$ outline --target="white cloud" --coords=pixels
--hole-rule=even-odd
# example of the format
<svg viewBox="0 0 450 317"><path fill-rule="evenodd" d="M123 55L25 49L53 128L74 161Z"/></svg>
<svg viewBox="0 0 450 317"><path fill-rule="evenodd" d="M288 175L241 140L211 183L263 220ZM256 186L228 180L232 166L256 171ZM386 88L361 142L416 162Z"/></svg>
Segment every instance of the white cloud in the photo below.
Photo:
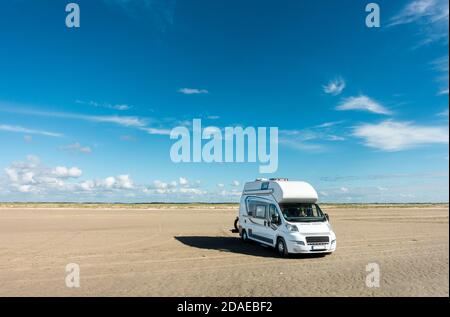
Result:
<svg viewBox="0 0 450 317"><path fill-rule="evenodd" d="M103 184L108 188L112 188L116 183L116 181L115 177L109 176L111 177L108 177L103 180Z"/></svg>
<svg viewBox="0 0 450 317"><path fill-rule="evenodd" d="M179 179L179 183L181 186L185 186L188 185L189 182L188 181L186 178L180 177Z"/></svg>
<svg viewBox="0 0 450 317"><path fill-rule="evenodd" d="M70 185L66 183L62 180L70 178L78 178L83 173L80 169L76 167L69 168L62 166L57 167L53 169L43 166L37 157L33 156L28 156L26 161L20 162L14 162L4 170L7 177L7 186L11 192L17 191L21 193L29 193L44 194L54 190L70 190Z"/></svg>
<svg viewBox="0 0 450 317"><path fill-rule="evenodd" d="M79 143L78 142L65 146L63 146L59 147L60 150L75 153L91 154L92 150L89 146L83 146Z"/></svg>
<svg viewBox="0 0 450 317"><path fill-rule="evenodd" d="M180 177L179 182L175 181L170 182L155 180L148 186L141 184L135 184L130 175L125 174L98 179L79 180L82 174L81 169L74 167L58 166L51 168L44 166L36 156L28 156L25 161L14 162L4 169L5 174L0 175L0 196L2 200L24 201L136 201L149 202L149 200L170 202L179 201L206 201L217 198L215 193L201 187L201 181L189 182L186 178ZM225 199L231 199L230 196L217 195Z"/></svg>
<svg viewBox="0 0 450 317"><path fill-rule="evenodd" d="M156 195L163 196L167 198L174 197L187 197L184 195L192 195L196 196L201 195L205 195L209 192L200 188L200 182L196 181L191 185L189 181L186 178L180 177L178 183L177 181L165 182L158 180L154 181L152 186L143 189L143 193L150 195Z"/></svg>
<svg viewBox="0 0 450 317"><path fill-rule="evenodd" d="M335 95L339 95L343 91L346 86L344 79L339 77L339 78L332 80L325 85L323 87L324 92L328 94Z"/></svg>
<svg viewBox="0 0 450 317"><path fill-rule="evenodd" d="M77 182L77 179L82 176L81 168L75 167L57 166L53 168L46 167L41 163L37 157L29 156L26 161L20 162L14 162L5 169L6 179L6 184L10 192L15 192L39 194L39 198L54 199L55 195L63 195L71 200L86 192L96 195L102 195L108 192L129 191L134 189L134 184L129 175L110 176L100 180L88 180Z"/></svg>
<svg viewBox="0 0 450 317"><path fill-rule="evenodd" d="M123 189L129 189L133 188L133 182L129 175L120 175L116 177L116 188Z"/></svg>
<svg viewBox="0 0 450 317"><path fill-rule="evenodd" d="M341 104L336 107L336 110L342 110L340 111L349 110L361 110L370 112L374 113L388 115L392 112L384 107L384 106L368 97L363 95L362 96L345 98L341 103Z"/></svg>
<svg viewBox="0 0 450 317"><path fill-rule="evenodd" d="M171 181L169 184L170 187L176 187L178 185L176 181Z"/></svg>
<svg viewBox="0 0 450 317"><path fill-rule="evenodd" d="M153 183L154 188L159 189L167 189L169 185L166 183L159 180L155 180Z"/></svg>
<svg viewBox="0 0 450 317"><path fill-rule="evenodd" d="M353 134L355 136L363 139L366 146L372 147L386 151L398 151L412 148L423 145L434 144L448 144L449 134L448 126L429 126L417 125L410 122L399 122L389 120L374 124L364 124L354 127Z"/></svg>
<svg viewBox="0 0 450 317"><path fill-rule="evenodd" d="M76 178L81 176L82 175L82 171L78 168L76 167L68 168L64 166L57 166L52 170L52 174L56 176L56 177L65 178L70 178L68 177Z"/></svg>
<svg viewBox="0 0 450 317"><path fill-rule="evenodd" d="M33 134L46 136L55 137L61 137L64 135L60 133L50 132L42 130L38 130L14 125L10 125L0 124L0 130L4 131L20 133Z"/></svg>
<svg viewBox="0 0 450 317"><path fill-rule="evenodd" d="M236 180L232 181L231 185L234 187L236 187L240 186L240 182Z"/></svg>
<svg viewBox="0 0 450 317"><path fill-rule="evenodd" d="M182 187L184 188L179 188L179 192L183 194L189 194L202 195L207 194L207 191L201 189L195 188L188 188Z"/></svg>
<svg viewBox="0 0 450 317"><path fill-rule="evenodd" d="M209 91L205 89L189 88L182 88L177 91L180 93L189 95L194 94L208 94L209 92Z"/></svg>
<svg viewBox="0 0 450 317"><path fill-rule="evenodd" d="M448 43L448 32L449 10L448 0L414 0L407 4L398 14L391 18L388 27L414 23L418 25L420 33L424 39L419 45L423 45L438 41L444 41Z"/></svg>
<svg viewBox="0 0 450 317"><path fill-rule="evenodd" d="M102 194L105 191L111 191L115 192L123 190L130 190L134 189L134 184L132 180L129 175L119 175L117 176L110 176L100 180L90 180L84 181L80 183L76 186L79 190L86 191L94 191L98 194Z"/></svg>
<svg viewBox="0 0 450 317"><path fill-rule="evenodd" d="M345 187L341 187L340 190L342 192L343 192L347 193L349 190L349 189Z"/></svg>
<svg viewBox="0 0 450 317"><path fill-rule="evenodd" d="M236 197L240 197L242 193L241 191L236 189L232 189L231 191L226 190L222 190L217 194L220 196L231 198Z"/></svg>
<svg viewBox="0 0 450 317"><path fill-rule="evenodd" d="M225 186L223 183L219 183L218 182L217 187L222 188L226 187Z"/></svg>

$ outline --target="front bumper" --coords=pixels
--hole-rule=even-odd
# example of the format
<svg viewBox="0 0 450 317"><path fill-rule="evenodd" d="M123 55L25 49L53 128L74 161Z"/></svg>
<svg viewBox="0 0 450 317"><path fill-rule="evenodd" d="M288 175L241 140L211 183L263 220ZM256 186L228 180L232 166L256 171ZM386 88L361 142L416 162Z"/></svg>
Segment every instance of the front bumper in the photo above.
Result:
<svg viewBox="0 0 450 317"><path fill-rule="evenodd" d="M336 241L325 244L319 245L311 245L304 243L302 245L300 241L294 241L290 240L292 241L286 241L288 252L293 254L306 253L314 254L319 253L331 253L335 251L336 249Z"/></svg>

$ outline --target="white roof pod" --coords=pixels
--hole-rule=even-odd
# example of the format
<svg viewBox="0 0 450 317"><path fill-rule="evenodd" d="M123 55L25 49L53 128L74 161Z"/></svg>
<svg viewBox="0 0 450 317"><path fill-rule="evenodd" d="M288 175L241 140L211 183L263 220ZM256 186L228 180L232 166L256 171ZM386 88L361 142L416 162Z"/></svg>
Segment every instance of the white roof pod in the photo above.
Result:
<svg viewBox="0 0 450 317"><path fill-rule="evenodd" d="M244 187L244 194L249 195L253 194L256 195L272 194L272 195L278 203L316 203L318 199L318 195L316 191L309 183L301 181L293 181L274 179L276 180L259 180L246 183Z"/></svg>

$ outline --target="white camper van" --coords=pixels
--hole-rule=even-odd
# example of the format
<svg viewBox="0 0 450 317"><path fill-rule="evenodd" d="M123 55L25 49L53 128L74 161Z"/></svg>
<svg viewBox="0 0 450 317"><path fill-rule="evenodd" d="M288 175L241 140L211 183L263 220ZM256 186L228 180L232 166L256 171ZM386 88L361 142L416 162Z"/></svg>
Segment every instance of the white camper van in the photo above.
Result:
<svg viewBox="0 0 450 317"><path fill-rule="evenodd" d="M236 230L244 241L253 240L276 248L280 255L285 256L291 253L332 253L336 248L336 237L330 225L328 215L322 212L317 204L318 196L314 188L309 183L276 178L278 179L259 179L255 181L246 183L241 197L239 215L235 223Z"/></svg>

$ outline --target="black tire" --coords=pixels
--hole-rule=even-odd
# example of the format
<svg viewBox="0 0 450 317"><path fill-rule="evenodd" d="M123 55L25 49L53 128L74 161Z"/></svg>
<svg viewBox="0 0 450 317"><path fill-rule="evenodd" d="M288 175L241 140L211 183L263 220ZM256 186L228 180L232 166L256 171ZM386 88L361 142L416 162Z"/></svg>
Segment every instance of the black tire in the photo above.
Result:
<svg viewBox="0 0 450 317"><path fill-rule="evenodd" d="M243 242L248 242L248 237L247 233L245 229L243 229L241 234L241 238Z"/></svg>
<svg viewBox="0 0 450 317"><path fill-rule="evenodd" d="M282 257L288 257L289 254L288 251L286 244L283 238L279 237L277 240L276 249L277 253Z"/></svg>

